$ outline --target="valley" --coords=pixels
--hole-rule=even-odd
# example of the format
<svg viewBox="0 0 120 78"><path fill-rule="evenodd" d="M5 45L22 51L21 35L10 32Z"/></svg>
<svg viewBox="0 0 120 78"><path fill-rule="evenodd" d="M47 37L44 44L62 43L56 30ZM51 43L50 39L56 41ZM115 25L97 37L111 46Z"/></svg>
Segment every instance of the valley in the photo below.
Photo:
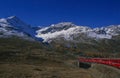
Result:
<svg viewBox="0 0 120 78"><path fill-rule="evenodd" d="M0 78L116 78L120 77L120 70L116 68L110 66L99 64L92 63L90 68L86 69L78 66L77 61L79 57L92 58L120 58L120 25L112 25L104 27L98 28L92 28L85 26L78 26L70 22L64 22L56 24L53 24L49 26L45 27L40 27L38 26L34 27L22 21L17 17L15 16L10 16L12 17L4 18L0 19Z"/></svg>

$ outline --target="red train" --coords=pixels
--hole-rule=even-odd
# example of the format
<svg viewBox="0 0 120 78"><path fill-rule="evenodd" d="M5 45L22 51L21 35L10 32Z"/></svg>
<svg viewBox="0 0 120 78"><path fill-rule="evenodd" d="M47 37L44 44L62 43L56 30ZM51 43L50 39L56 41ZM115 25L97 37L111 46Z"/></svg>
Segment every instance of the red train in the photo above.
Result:
<svg viewBox="0 0 120 78"><path fill-rule="evenodd" d="M79 58L79 62L85 62L92 63L96 63L103 64L115 67L120 69L120 58Z"/></svg>

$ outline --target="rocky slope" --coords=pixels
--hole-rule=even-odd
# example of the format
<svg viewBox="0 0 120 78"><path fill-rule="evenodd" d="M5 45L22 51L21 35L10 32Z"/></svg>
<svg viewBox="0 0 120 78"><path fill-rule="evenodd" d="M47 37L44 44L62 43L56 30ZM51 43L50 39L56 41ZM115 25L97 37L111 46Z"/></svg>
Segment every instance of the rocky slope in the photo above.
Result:
<svg viewBox="0 0 120 78"><path fill-rule="evenodd" d="M12 17L4 18L0 19L0 37L4 37L17 36L23 38L27 38L28 39L32 38L34 39L43 40L40 38L36 38L35 35L36 34L35 30L31 28L31 26L27 24L22 21L17 17L15 16L10 16Z"/></svg>

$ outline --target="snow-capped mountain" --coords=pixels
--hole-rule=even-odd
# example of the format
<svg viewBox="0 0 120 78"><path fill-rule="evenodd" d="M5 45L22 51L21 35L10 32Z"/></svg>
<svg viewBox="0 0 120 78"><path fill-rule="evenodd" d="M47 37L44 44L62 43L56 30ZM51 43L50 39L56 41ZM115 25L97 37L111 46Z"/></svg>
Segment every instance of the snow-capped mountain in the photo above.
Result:
<svg viewBox="0 0 120 78"><path fill-rule="evenodd" d="M44 39L44 42L49 42L57 38L64 38L66 40L73 40L77 38L78 39L84 38L83 37L83 36L88 38L89 40L89 38L98 39L111 39L112 37L120 34L120 25L113 25L106 27L96 28L92 28L85 26L78 26L70 22L61 22L63 23L53 24L50 26L42 28L36 31L38 34L35 36L39 38L40 37Z"/></svg>
<svg viewBox="0 0 120 78"><path fill-rule="evenodd" d="M17 17L15 16L10 16L12 17L4 18L0 19L0 37L16 36L22 37L25 38L23 37L29 36L35 39L42 40L41 38L36 38L35 35L36 34L35 30L31 28L31 26L27 24L22 21Z"/></svg>
<svg viewBox="0 0 120 78"><path fill-rule="evenodd" d="M64 22L56 24L53 24L49 26L45 27L36 26L36 27L29 25L22 21L17 17L15 16L10 16L12 17L4 18L0 19L0 37L4 37L15 36L24 37L22 38L28 37L28 36L40 41L49 42L53 41L53 40L57 39L61 40L62 39L69 41L78 41L78 42L87 40L91 39L95 40L98 39L96 40L103 39L111 39L115 36L120 35L120 25L111 25L106 27L96 28L91 28L87 26L79 26L74 24L70 22Z"/></svg>
<svg viewBox="0 0 120 78"><path fill-rule="evenodd" d="M51 26L43 28L35 32L39 33L35 36L38 37L42 37L43 38L45 42L55 38L58 38L63 37L67 40L72 40L72 35L79 34L81 31L81 33L85 33L87 31L91 31L92 29L88 27L82 26L75 26L77 25L70 23L72 22L62 22L64 23L52 24Z"/></svg>

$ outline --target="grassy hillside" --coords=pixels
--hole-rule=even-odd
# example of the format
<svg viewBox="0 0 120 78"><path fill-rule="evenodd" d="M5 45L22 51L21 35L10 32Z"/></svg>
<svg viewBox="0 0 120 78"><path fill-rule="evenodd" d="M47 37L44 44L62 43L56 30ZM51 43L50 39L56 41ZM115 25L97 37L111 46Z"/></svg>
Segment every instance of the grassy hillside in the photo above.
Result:
<svg viewBox="0 0 120 78"><path fill-rule="evenodd" d="M90 57L100 57L115 58L119 58L120 56L120 36L116 36L118 37L114 37L113 39L109 39L95 40L89 38L88 41L86 38L86 41L80 42L82 41L78 42L67 41L63 39L59 40L61 39L55 39L52 43L52 45L57 49L55 50L67 53L73 53L71 54L76 55Z"/></svg>
<svg viewBox="0 0 120 78"><path fill-rule="evenodd" d="M35 41L29 41L21 39L16 37L11 37L13 38L0 38L0 78L114 78L112 77L116 78L120 77L120 70L107 66L102 65L92 64L92 67L88 69L80 68L76 66L77 56L74 56L80 53L76 47L72 48L65 47L60 45L52 46L54 45L49 45ZM88 51L84 51L84 48L83 48L83 52L86 52L86 56ZM87 46L89 46L90 45L86 45L83 47ZM82 52L82 50L81 48L80 52Z"/></svg>

